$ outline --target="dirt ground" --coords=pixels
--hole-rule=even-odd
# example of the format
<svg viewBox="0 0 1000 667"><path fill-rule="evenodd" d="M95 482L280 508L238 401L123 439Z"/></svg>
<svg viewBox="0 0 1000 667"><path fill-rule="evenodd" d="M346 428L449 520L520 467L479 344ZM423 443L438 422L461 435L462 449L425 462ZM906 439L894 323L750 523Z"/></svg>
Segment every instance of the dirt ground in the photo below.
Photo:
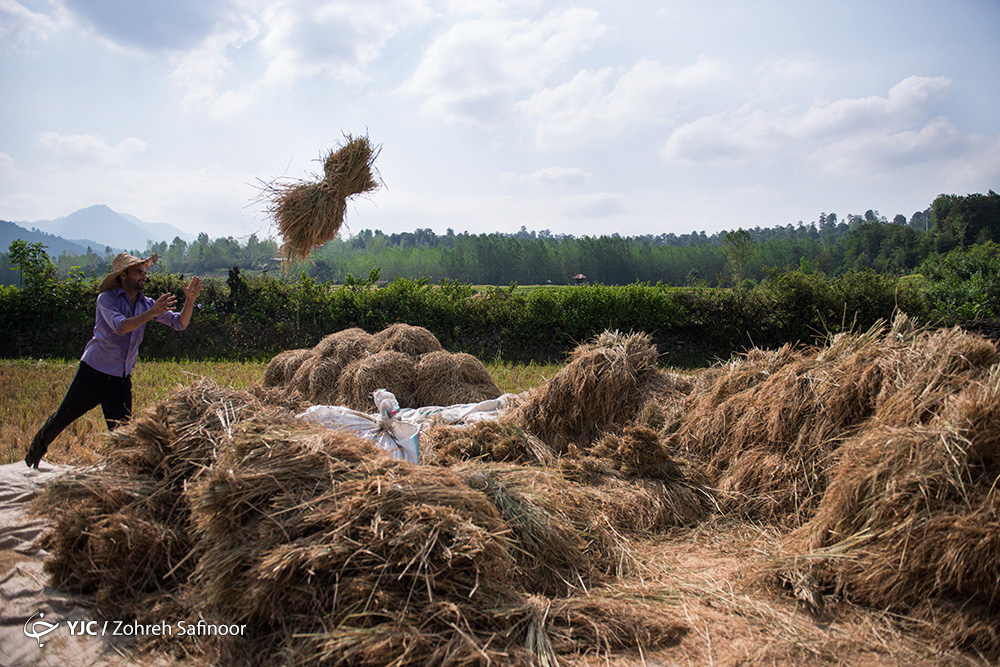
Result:
<svg viewBox="0 0 1000 667"><path fill-rule="evenodd" d="M616 591L630 590L637 595L649 596L676 609L677 619L690 629L677 645L651 653L620 656L611 659L595 656L562 662L577 665L648 665L984 665L989 663L964 654L941 652L915 622L845 603L827 606L821 616L812 615L806 605L769 586L768 570L779 556L779 535L776 531L719 519L636 546L643 572L614 587Z"/></svg>

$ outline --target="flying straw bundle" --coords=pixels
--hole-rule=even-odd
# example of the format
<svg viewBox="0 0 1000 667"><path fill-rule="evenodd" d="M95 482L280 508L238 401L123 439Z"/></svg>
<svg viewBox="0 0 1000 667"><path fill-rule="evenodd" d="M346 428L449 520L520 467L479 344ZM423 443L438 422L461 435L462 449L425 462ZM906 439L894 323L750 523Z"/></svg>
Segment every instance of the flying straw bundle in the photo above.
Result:
<svg viewBox="0 0 1000 667"><path fill-rule="evenodd" d="M381 147L373 147L366 136L354 137L347 135L344 142L338 149L329 151L324 159L324 175L319 181L273 182L264 187L264 193L271 201L269 212L274 218L284 241L282 249L287 258L305 258L314 249L334 238L343 224L347 200L352 196L376 191L380 185L372 170Z"/></svg>

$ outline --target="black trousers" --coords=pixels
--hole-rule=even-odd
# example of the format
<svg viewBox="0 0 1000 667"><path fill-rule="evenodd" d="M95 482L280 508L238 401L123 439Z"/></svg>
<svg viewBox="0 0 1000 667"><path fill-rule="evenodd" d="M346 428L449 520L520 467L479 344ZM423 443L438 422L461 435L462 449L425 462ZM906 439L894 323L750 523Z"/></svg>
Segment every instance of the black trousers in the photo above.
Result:
<svg viewBox="0 0 1000 667"><path fill-rule="evenodd" d="M130 376L122 377L111 376L96 370L81 361L75 376L62 402L56 412L49 417L34 437L26 457L26 463L33 465L43 457L52 441L66 428L77 419L97 406L101 405L108 428L112 430L129 419L132 411L132 388Z"/></svg>

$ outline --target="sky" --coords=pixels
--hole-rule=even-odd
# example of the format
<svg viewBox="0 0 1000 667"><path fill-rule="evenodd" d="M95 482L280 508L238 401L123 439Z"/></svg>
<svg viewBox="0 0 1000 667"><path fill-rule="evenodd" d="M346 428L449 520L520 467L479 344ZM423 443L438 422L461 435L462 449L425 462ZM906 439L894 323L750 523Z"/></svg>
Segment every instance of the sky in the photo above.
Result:
<svg viewBox="0 0 1000 667"><path fill-rule="evenodd" d="M515 232L521 228L573 235L684 233L811 222L821 213L905 215L926 209L939 193L965 195L1000 187L1000 0L662 0L656 1L400 0L0 0L0 220L33 221L56 218L94 204L213 237L276 236L260 186L278 179L310 179L322 171L321 157L351 136L365 135L381 148L376 165L385 187L350 202L345 230Z"/></svg>

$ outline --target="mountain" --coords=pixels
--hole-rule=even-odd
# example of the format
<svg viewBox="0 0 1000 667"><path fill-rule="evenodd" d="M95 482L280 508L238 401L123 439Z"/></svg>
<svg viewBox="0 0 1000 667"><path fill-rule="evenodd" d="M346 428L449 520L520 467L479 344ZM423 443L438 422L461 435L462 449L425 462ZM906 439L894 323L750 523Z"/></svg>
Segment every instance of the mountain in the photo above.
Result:
<svg viewBox="0 0 1000 667"><path fill-rule="evenodd" d="M86 253L87 245L91 246L95 253L103 253L104 247L94 243L81 245L56 236L39 231L26 229L12 222L0 220L0 252L6 253L14 240L23 240L29 243L41 242L46 248L46 252L52 257L58 256L64 252L81 255Z"/></svg>
<svg viewBox="0 0 1000 667"><path fill-rule="evenodd" d="M165 241L169 244L177 235L186 240L193 240L194 237L167 223L146 223L129 214L120 214L105 205L94 205L74 212L64 217L49 221L40 221L32 224L39 230L72 240L85 246L90 245L96 249L106 246L143 253L150 242Z"/></svg>
<svg viewBox="0 0 1000 667"><path fill-rule="evenodd" d="M163 222L146 222L131 214L121 213L119 215L153 235L152 238L171 243L175 237L179 237L189 243L196 240L196 235L188 233L171 224Z"/></svg>

